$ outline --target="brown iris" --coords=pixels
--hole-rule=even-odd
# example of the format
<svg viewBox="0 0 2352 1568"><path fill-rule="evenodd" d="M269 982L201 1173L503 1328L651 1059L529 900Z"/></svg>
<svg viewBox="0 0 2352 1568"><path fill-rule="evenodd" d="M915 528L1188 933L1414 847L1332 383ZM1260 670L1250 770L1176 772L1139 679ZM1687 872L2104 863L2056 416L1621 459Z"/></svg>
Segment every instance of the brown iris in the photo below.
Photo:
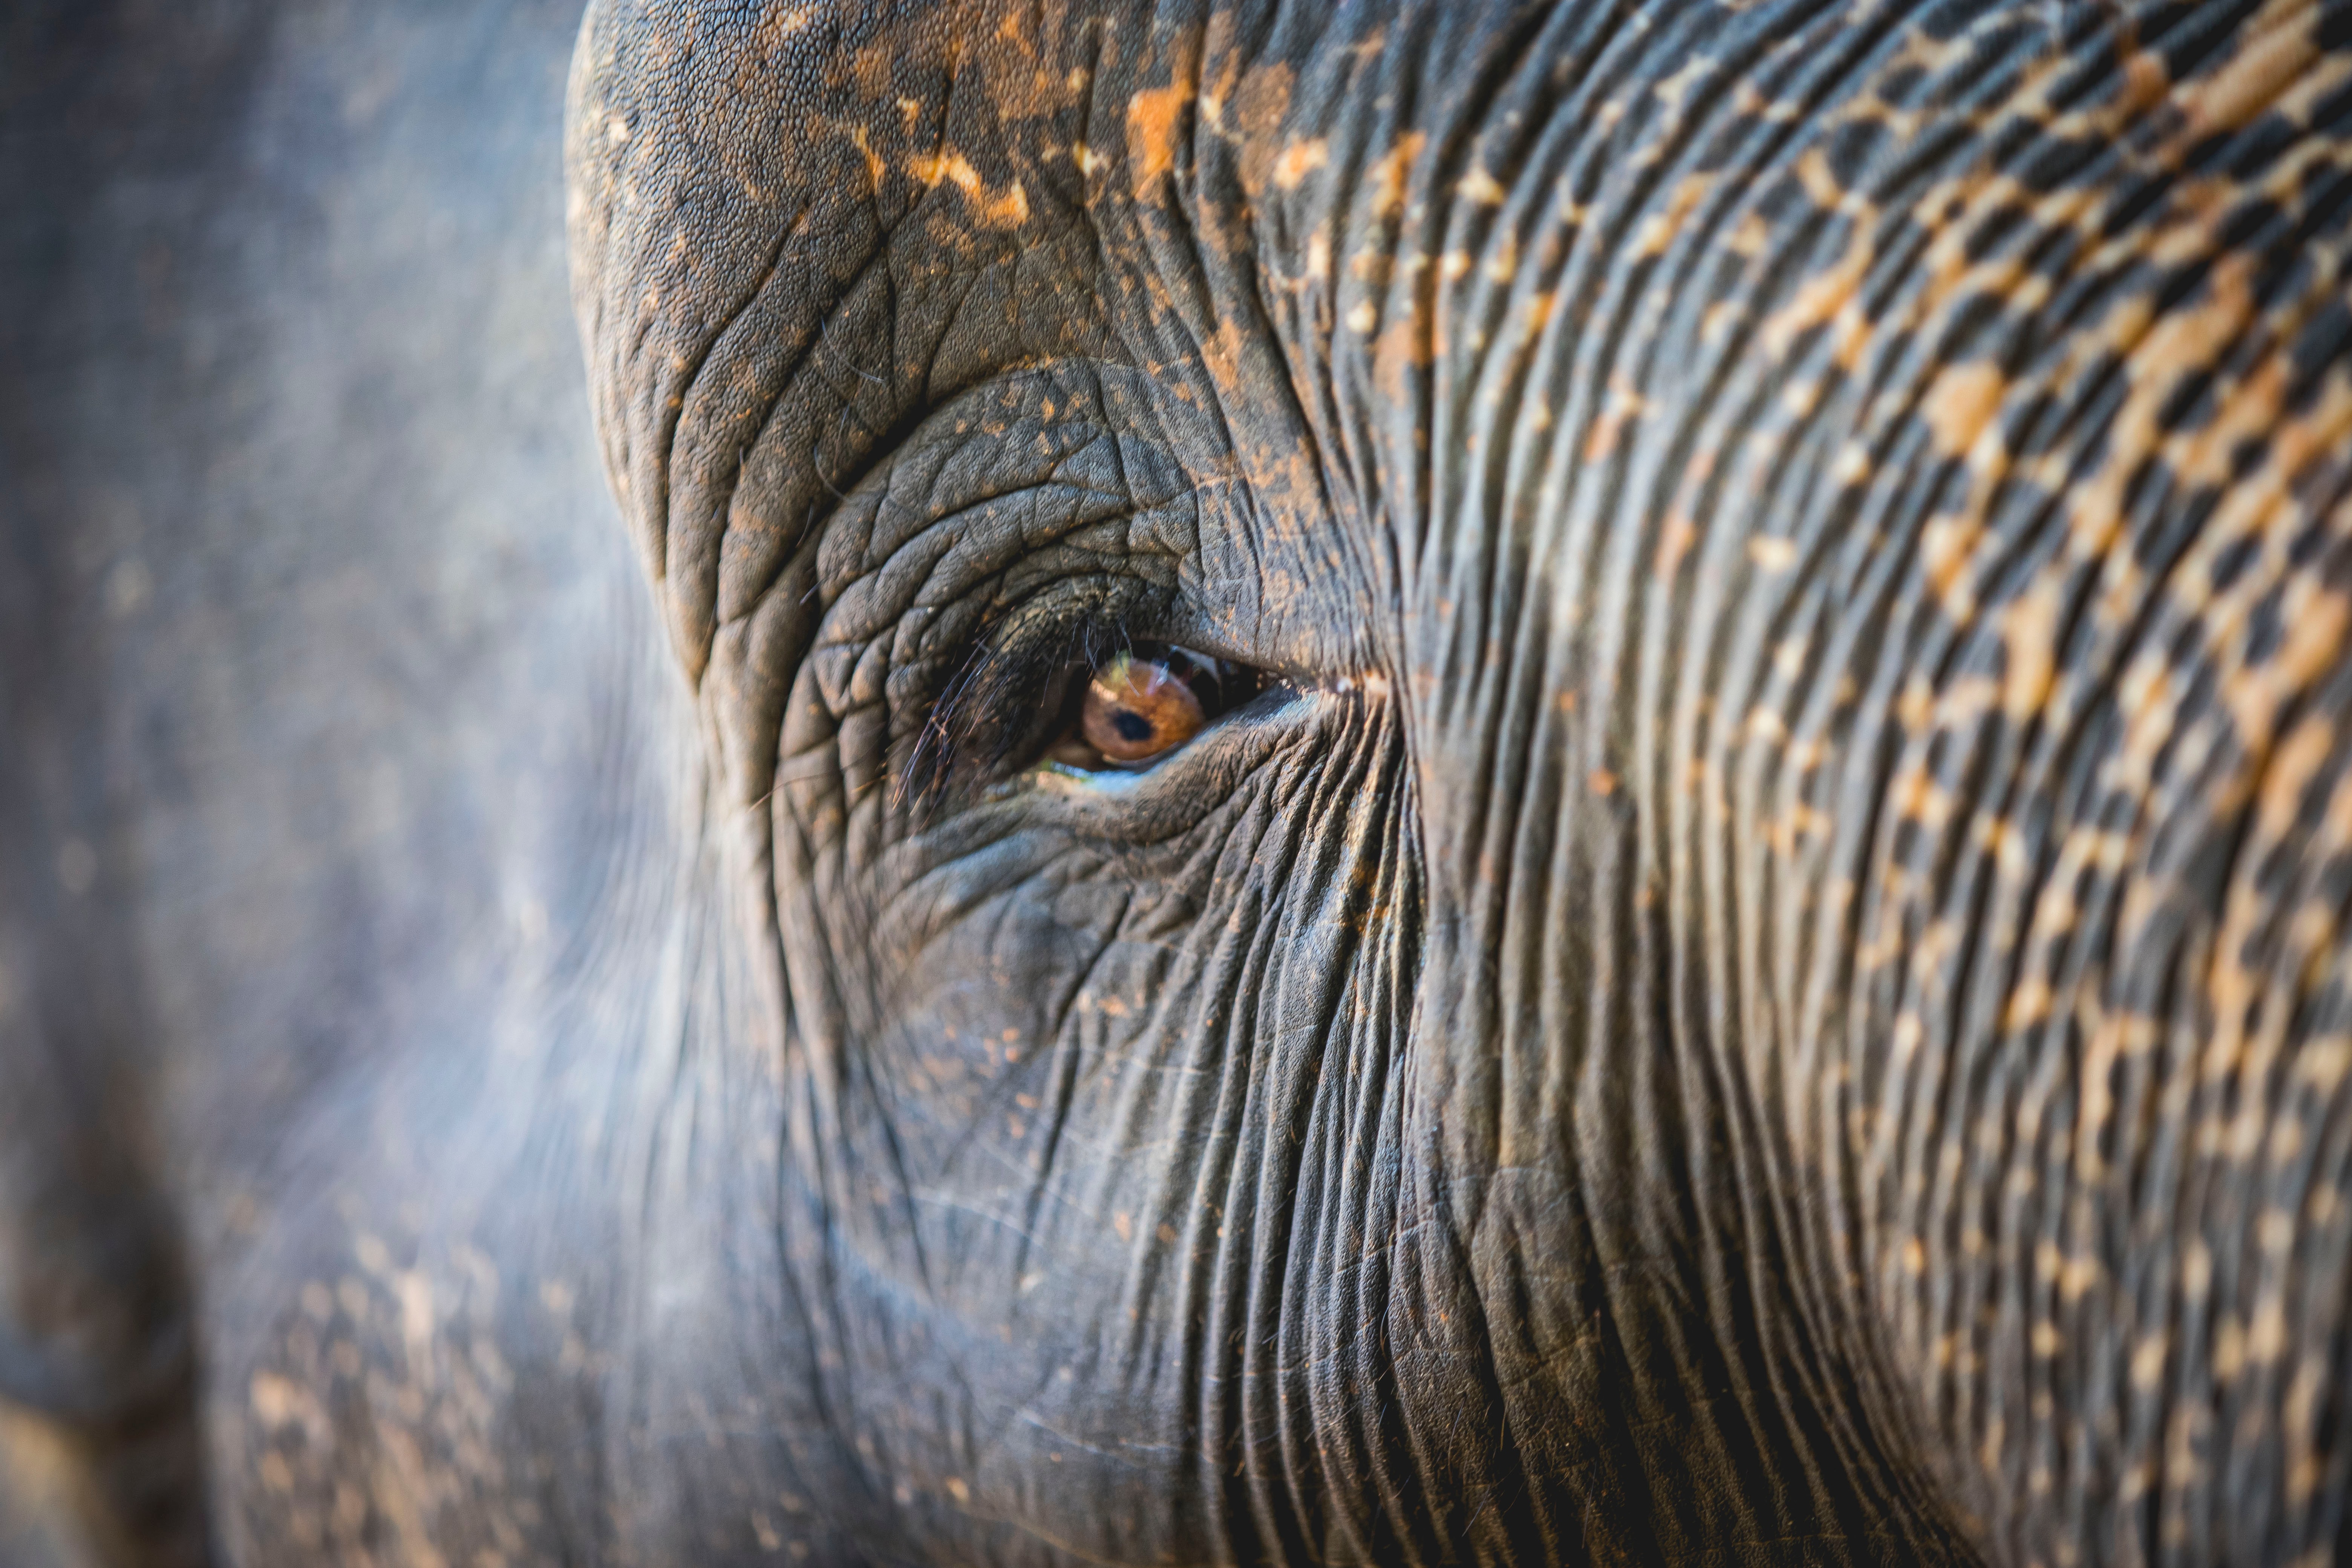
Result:
<svg viewBox="0 0 2352 1568"><path fill-rule="evenodd" d="M1096 671L1084 695L1080 729L1085 741L1109 762L1133 763L1149 760L1188 741L1204 726L1207 716L1193 687L1165 662L1121 653Z"/></svg>

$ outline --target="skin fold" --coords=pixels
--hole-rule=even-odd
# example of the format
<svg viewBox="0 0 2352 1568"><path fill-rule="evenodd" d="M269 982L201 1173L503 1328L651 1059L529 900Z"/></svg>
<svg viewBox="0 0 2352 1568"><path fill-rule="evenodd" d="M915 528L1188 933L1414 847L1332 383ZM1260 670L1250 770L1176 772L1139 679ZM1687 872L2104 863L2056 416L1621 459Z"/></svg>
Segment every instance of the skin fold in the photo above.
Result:
<svg viewBox="0 0 2352 1568"><path fill-rule="evenodd" d="M0 1525L70 1561L386 1562L2323 1563L2344 1554L2352 1163L2352 14L2335 5L1288 4L599 4L445 19L343 10L84 23L121 47L37 108L83 125L178 58L208 139L107 154L229 213L140 331L114 333L101 258L136 272L152 188L124 179L13 262L59 303L23 340L74 395L5 404L10 450L49 454L1 518L26 609L0 710L34 763L0 760L0 948L10 1163L0 1168ZM1182 746L1118 768L1066 743L1091 674L1163 646L1248 675ZM21 1260L47 1245L114 1317L59 1311ZM101 456L126 407L156 433L130 460Z"/></svg>

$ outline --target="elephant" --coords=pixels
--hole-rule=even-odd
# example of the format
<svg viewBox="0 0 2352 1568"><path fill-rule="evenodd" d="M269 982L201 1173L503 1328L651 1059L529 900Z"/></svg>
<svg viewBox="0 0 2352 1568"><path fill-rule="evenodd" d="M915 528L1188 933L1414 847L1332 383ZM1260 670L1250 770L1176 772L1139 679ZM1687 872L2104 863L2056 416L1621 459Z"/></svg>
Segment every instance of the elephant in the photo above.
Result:
<svg viewBox="0 0 2352 1568"><path fill-rule="evenodd" d="M1988 5L1980 0L612 0L393 6L32 3L7 53L8 321L0 627L0 1542L27 1563L2322 1563L2352 1551L2352 12L2336 0Z"/></svg>

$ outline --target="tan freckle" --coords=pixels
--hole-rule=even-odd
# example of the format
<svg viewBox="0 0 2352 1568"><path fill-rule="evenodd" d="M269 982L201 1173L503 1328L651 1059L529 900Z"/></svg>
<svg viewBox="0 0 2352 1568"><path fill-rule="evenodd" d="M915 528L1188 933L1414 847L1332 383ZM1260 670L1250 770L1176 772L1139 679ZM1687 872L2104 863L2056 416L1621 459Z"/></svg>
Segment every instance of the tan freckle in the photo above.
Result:
<svg viewBox="0 0 2352 1568"><path fill-rule="evenodd" d="M2318 1489L2322 1475L2322 1468L2316 1455L2305 1451L2296 1455L2287 1472L2285 1489L2286 1500L2291 1506L2300 1507L2306 1504ZM2305 1560L2320 1568L2333 1561L2332 1555L2326 1548L2320 1548L2306 1555Z"/></svg>
<svg viewBox="0 0 2352 1568"><path fill-rule="evenodd" d="M1913 767L1905 773L1894 785L1892 803L1901 817L1916 821L1931 829L1942 826L1950 816L1951 804L1949 795L1936 784L1923 767Z"/></svg>
<svg viewBox="0 0 2352 1568"><path fill-rule="evenodd" d="M2256 1310L2246 1338L2245 1351L2248 1360L2254 1364L2265 1366L2274 1363L2285 1354L2288 1335L2283 1300L2275 1293L2263 1300Z"/></svg>
<svg viewBox="0 0 2352 1568"><path fill-rule="evenodd" d="M1751 258L1762 255L1770 246L1770 231L1759 214L1750 212L1731 230L1723 242L1726 248L1739 256Z"/></svg>
<svg viewBox="0 0 2352 1568"><path fill-rule="evenodd" d="M1391 400L1402 402L1411 395L1411 373L1429 365L1435 349L1428 330L1431 321L1426 313L1414 307L1381 333L1374 349L1376 385Z"/></svg>
<svg viewBox="0 0 2352 1568"><path fill-rule="evenodd" d="M1402 208L1412 164L1425 143L1426 134L1415 132L1402 137L1373 164L1371 174L1372 194L1370 205L1373 216L1391 217Z"/></svg>
<svg viewBox="0 0 2352 1568"><path fill-rule="evenodd" d="M267 1372L254 1373L249 1385L249 1403L257 1416L267 1427L283 1426L295 1419L297 1411L305 1397L299 1386L281 1375Z"/></svg>
<svg viewBox="0 0 2352 1568"><path fill-rule="evenodd" d="M2285 1396L2283 1421L2289 1428L2305 1428L2320 1415L2322 1404L2333 1381L2326 1356L2306 1354L2299 1363Z"/></svg>
<svg viewBox="0 0 2352 1568"><path fill-rule="evenodd" d="M2001 613L2001 632L2006 659L2001 702L2002 710L2013 722L2025 723L2038 713L2048 697L2054 680L2056 647L2063 606L2058 584L2046 574L2035 579L2024 593Z"/></svg>
<svg viewBox="0 0 2352 1568"><path fill-rule="evenodd" d="M1853 307L1875 251L1865 228L1858 225L1844 257L1835 266L1806 281L1789 302L1765 322L1761 336L1766 351L1777 357L1785 355L1800 335L1851 314L1856 319L1837 351L1840 363L1851 369L1850 361L1857 361L1862 324Z"/></svg>
<svg viewBox="0 0 2352 1568"><path fill-rule="evenodd" d="M2284 1166L2298 1157L2303 1148L2304 1131L2301 1122L2290 1120L2277 1122L2272 1128L2267 1156L2274 1164Z"/></svg>
<svg viewBox="0 0 2352 1568"><path fill-rule="evenodd" d="M421 1270L405 1270L394 1276L394 1291L400 1308L403 1333L413 1358L421 1360L426 1351L432 1333L435 1313L433 1296L429 1278Z"/></svg>
<svg viewBox="0 0 2352 1568"><path fill-rule="evenodd" d="M2063 1347L2063 1340L2056 1327L2046 1320L2034 1323L2030 1336L2031 1347L2035 1355L2045 1359L2055 1356Z"/></svg>
<svg viewBox="0 0 2352 1568"><path fill-rule="evenodd" d="M1328 142L1323 137L1289 142L1278 156L1274 168L1275 184L1283 191L1295 191L1310 174L1326 166L1328 160Z"/></svg>
<svg viewBox="0 0 2352 1568"><path fill-rule="evenodd" d="M969 1503L971 1497L971 1489L968 1484L961 1477L951 1477L946 1479L944 1485L950 1497L960 1505Z"/></svg>
<svg viewBox="0 0 2352 1568"><path fill-rule="evenodd" d="M2236 130L2267 109L2318 55L2316 18L2302 26L2280 22L2247 43L2211 78L2185 82L2175 99L2189 120L2189 142L2218 131Z"/></svg>
<svg viewBox="0 0 2352 1568"><path fill-rule="evenodd" d="M2126 114L2135 113L2150 106L2162 98L2170 83L2169 72L2161 56L2153 50L2136 49L2125 62L2121 108Z"/></svg>
<svg viewBox="0 0 2352 1568"><path fill-rule="evenodd" d="M1676 510L1664 521L1654 564L1654 576L1662 583L1672 581L1682 562L1699 537L1696 526L1685 513Z"/></svg>
<svg viewBox="0 0 2352 1568"><path fill-rule="evenodd" d="M1714 71L1717 62L1705 53L1693 53L1680 68L1655 86L1652 90L1669 118L1681 115L1694 88Z"/></svg>
<svg viewBox="0 0 2352 1568"><path fill-rule="evenodd" d="M2305 595L2299 605L2291 597L2284 618L2285 637L2267 663L2252 668L2241 668L2224 677L2222 695L2241 735L2252 747L2267 742L2279 708L2305 689L2333 664L2344 642L2352 607L2344 595L2331 591Z"/></svg>
<svg viewBox="0 0 2352 1568"><path fill-rule="evenodd" d="M2352 1037L2338 1034L2321 1037L2305 1043L2294 1063L2295 1075L2312 1087L2315 1091L2323 1096L2332 1094L2345 1079L2347 1070L2352 1070Z"/></svg>
<svg viewBox="0 0 2352 1568"><path fill-rule="evenodd" d="M1102 166L1103 160L1087 142L1078 142L1072 144L1072 154L1074 163L1083 175L1090 175Z"/></svg>
<svg viewBox="0 0 2352 1568"><path fill-rule="evenodd" d="M2201 1300L2210 1289L2212 1261L2210 1250L2201 1240L2192 1239L2184 1249L2182 1269L2182 1287L2185 1294L2193 1300Z"/></svg>
<svg viewBox="0 0 2352 1568"><path fill-rule="evenodd" d="M2244 1328L2234 1313L2224 1313L2219 1319L2216 1326L2212 1353L2212 1368L2215 1378L2225 1384L2234 1381L2243 1369L2247 1352L2247 1341Z"/></svg>
<svg viewBox="0 0 2352 1568"><path fill-rule="evenodd" d="M1309 237L1307 254L1305 276L1310 280L1327 284L1331 275L1331 255L1328 237L1318 230Z"/></svg>
<svg viewBox="0 0 2352 1568"><path fill-rule="evenodd" d="M1132 1215L1126 1212L1116 1212L1113 1217L1113 1224L1115 1232L1122 1242L1131 1241L1133 1230Z"/></svg>
<svg viewBox="0 0 2352 1568"><path fill-rule="evenodd" d="M1939 451L1949 458L1968 453L1998 410L2007 386L2007 379L1997 366L1981 361L1947 367L1934 379L1922 403L1922 412Z"/></svg>
<svg viewBox="0 0 2352 1568"><path fill-rule="evenodd" d="M1487 275L1491 280L1498 284L1509 283L1516 275L1518 257L1517 235L1507 233L1503 236L1501 243L1486 268Z"/></svg>
<svg viewBox="0 0 2352 1568"><path fill-rule="evenodd" d="M2307 1199L2311 1223L2316 1226L2326 1226L2335 1220L2342 1205L2342 1201L2336 1188L2324 1185L2314 1189Z"/></svg>
<svg viewBox="0 0 2352 1568"><path fill-rule="evenodd" d="M1913 1058L1924 1040L1924 1025L1916 1011L1906 1010L1897 1016L1890 1034L1889 1044L1895 1059L1899 1062L1906 1062ZM1919 1245L1916 1240L1909 1245L1916 1247Z"/></svg>
<svg viewBox="0 0 2352 1568"><path fill-rule="evenodd" d="M1750 560L1760 571L1769 574L1777 574L1792 568L1800 559L1796 541L1776 536L1759 535L1748 540L1747 552Z"/></svg>
<svg viewBox="0 0 2352 1568"><path fill-rule="evenodd" d="M1473 258L1466 251L1457 250L1445 253L1441 258L1439 271L1442 279L1450 283L1460 279L1471 271L1475 264Z"/></svg>
<svg viewBox="0 0 2352 1568"><path fill-rule="evenodd" d="M1908 677L1896 702L1895 714L1897 721L1907 731L1916 734L1927 729L1933 716L1934 700L1932 689L1925 677L1915 673Z"/></svg>
<svg viewBox="0 0 2352 1568"><path fill-rule="evenodd" d="M1920 1239L1915 1237L1906 1238L1903 1244L1902 1256L1904 1271L1914 1278L1924 1277L1927 1271L1927 1260L1926 1250Z"/></svg>
<svg viewBox="0 0 2352 1568"><path fill-rule="evenodd" d="M1614 449L1626 426L1646 409L1647 404L1629 380L1621 374L1611 375L1601 409L1588 434L1582 453L1586 463L1598 463Z"/></svg>
<svg viewBox="0 0 2352 1568"><path fill-rule="evenodd" d="M2326 762L2335 742L2334 726L2325 718L2315 713L2305 718L2274 750L2262 781L2258 806L2258 830L2267 837L2282 837L2293 825L2309 785Z"/></svg>
<svg viewBox="0 0 2352 1568"><path fill-rule="evenodd" d="M1966 568L1982 531L1981 524L1972 517L1937 517L1922 529L1921 557L1929 589L1949 617L1964 621L1973 611L1973 595L1967 592L1963 581Z"/></svg>
<svg viewBox="0 0 2352 1568"><path fill-rule="evenodd" d="M2155 1389L2161 1383L2168 1353L2168 1341L2160 1335L2152 1334L2142 1338L2135 1349L2130 1363L2130 1378L2135 1386L2144 1391Z"/></svg>
<svg viewBox="0 0 2352 1568"><path fill-rule="evenodd" d="M857 127L853 131L851 138L853 144L862 155L866 166L870 189L876 191L880 189L887 172L887 163L870 146L867 131L863 127Z"/></svg>
<svg viewBox="0 0 2352 1568"><path fill-rule="evenodd" d="M919 155L908 160L908 173L928 187L944 183L955 186L970 202L984 225L1002 227L1017 226L1027 220L1030 211L1024 187L1014 180L1000 193L990 192L977 170L962 153L950 148L938 153Z"/></svg>
<svg viewBox="0 0 2352 1568"><path fill-rule="evenodd" d="M1346 317L1346 323L1350 330L1360 334L1370 334L1378 323L1378 310L1370 300L1362 300L1350 309Z"/></svg>
<svg viewBox="0 0 2352 1568"><path fill-rule="evenodd" d="M1595 768L1588 774L1588 786L1594 795L1605 797L1612 795L1618 786L1617 776L1605 768Z"/></svg>
<svg viewBox="0 0 2352 1568"><path fill-rule="evenodd" d="M1687 175L1676 184L1664 209L1647 217L1634 234L1633 249L1635 256L1656 256L1664 253L1683 229L1690 215L1713 187L1713 176L1702 174Z"/></svg>
<svg viewBox="0 0 2352 1568"><path fill-rule="evenodd" d="M257 1475L264 1487L269 1490L282 1493L292 1490L294 1482L290 1468L282 1454L274 1449L262 1456L257 1467Z"/></svg>
<svg viewBox="0 0 2352 1568"><path fill-rule="evenodd" d="M1184 107L1192 100L1192 89L1190 80L1180 80L1167 88L1137 92L1129 101L1127 122L1129 156L1139 194L1172 167L1178 121Z"/></svg>
<svg viewBox="0 0 2352 1568"><path fill-rule="evenodd" d="M1457 194L1465 201L1478 205L1499 205L1507 199L1507 192L1484 167L1476 167L1457 184Z"/></svg>
<svg viewBox="0 0 2352 1568"><path fill-rule="evenodd" d="M1157 1226L1155 1233L1157 1239L1163 1245L1173 1244L1178 1238L1178 1233L1172 1226L1164 1222Z"/></svg>

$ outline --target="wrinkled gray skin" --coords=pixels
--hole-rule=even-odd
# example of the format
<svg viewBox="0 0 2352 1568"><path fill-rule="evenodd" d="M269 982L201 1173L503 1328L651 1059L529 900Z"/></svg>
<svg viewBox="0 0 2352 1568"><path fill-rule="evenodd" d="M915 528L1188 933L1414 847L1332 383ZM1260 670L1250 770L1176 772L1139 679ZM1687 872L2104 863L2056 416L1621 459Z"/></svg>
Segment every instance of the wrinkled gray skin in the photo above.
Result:
<svg viewBox="0 0 2352 1568"><path fill-rule="evenodd" d="M443 1563L2320 1562L2344 1559L2352 1203L2352 66L2341 8L1476 5L1225 9L988 0L904 8L612 0L594 8L37 5L5 22L0 347L0 1545L11 1562ZM1269 691L1139 775L1043 767L1046 679L1131 637L1181 642L1268 672Z"/></svg>

